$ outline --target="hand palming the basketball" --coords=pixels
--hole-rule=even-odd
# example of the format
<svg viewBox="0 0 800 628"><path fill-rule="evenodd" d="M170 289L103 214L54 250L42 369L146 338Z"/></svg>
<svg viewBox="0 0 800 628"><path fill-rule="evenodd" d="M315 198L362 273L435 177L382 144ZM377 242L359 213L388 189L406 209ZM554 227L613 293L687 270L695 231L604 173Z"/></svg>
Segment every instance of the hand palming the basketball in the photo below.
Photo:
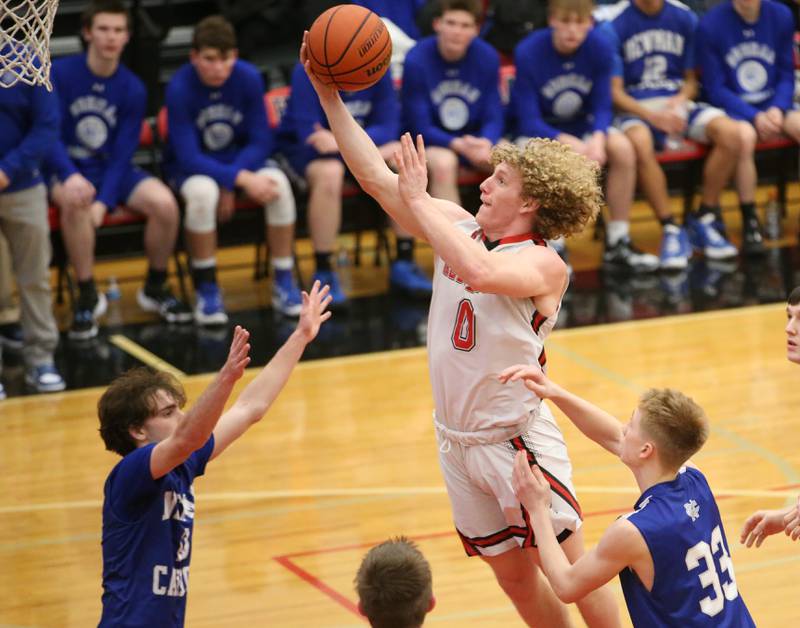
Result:
<svg viewBox="0 0 800 628"><path fill-rule="evenodd" d="M303 66L305 71L311 82L321 101L328 99L336 99L340 98L338 91L334 86L326 85L319 80L311 69L308 52L308 43L309 31L304 31L302 42L299 55L300 61Z"/></svg>
<svg viewBox="0 0 800 628"><path fill-rule="evenodd" d="M399 174L398 183L399 192L403 200L409 207L413 207L415 202L428 198L427 190L428 178L424 142L421 135L417 135L416 148L409 133L404 133L400 139L400 148L395 151L394 157Z"/></svg>

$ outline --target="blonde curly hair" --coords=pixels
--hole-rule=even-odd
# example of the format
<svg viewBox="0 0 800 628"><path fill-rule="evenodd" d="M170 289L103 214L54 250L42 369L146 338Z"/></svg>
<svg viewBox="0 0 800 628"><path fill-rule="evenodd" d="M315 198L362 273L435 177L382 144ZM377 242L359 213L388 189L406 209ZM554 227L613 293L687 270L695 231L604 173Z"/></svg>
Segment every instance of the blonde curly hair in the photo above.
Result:
<svg viewBox="0 0 800 628"><path fill-rule="evenodd" d="M602 194L599 181L599 166L594 162L589 160L561 142L542 138L533 138L526 143L524 149L512 144L504 144L493 147L490 160L493 166L506 163L518 170L522 176L522 198L536 200L539 205L533 227L536 232L547 240L580 232L599 212L602 201Z"/></svg>

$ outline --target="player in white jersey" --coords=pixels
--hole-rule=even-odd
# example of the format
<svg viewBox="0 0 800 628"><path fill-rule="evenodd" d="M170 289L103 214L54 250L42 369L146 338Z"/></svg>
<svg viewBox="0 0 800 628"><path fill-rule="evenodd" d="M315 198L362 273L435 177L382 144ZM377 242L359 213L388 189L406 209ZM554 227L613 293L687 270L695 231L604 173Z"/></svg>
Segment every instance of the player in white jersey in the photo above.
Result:
<svg viewBox="0 0 800 628"><path fill-rule="evenodd" d="M423 140L418 136L416 150L409 134L404 135L396 157L399 175L389 169L377 148L348 112L337 91L319 83L305 65L346 163L363 188L408 232L429 242L437 257L428 331L428 345L442 467L453 507L455 522L469 555L479 555L491 566L499 583L528 625L569 626L568 615L540 574L535 541L509 483L515 450L524 449L551 471L554 492L564 500L563 512L556 517L566 554L574 561L584 552L579 509L570 485L570 469L562 436L545 407L522 385L503 388L495 381L502 368L515 359L544 360L542 341L554 323L568 282L566 265L542 240L581 231L598 210L601 199L597 167L565 145L551 140L534 139L523 149L509 145L492 149L493 173L481 185L481 207L475 217L453 202L430 197L426 191L428 181ZM610 591L600 590L577 602L589 626L619 625L618 611ZM306 65L305 42L300 57Z"/></svg>

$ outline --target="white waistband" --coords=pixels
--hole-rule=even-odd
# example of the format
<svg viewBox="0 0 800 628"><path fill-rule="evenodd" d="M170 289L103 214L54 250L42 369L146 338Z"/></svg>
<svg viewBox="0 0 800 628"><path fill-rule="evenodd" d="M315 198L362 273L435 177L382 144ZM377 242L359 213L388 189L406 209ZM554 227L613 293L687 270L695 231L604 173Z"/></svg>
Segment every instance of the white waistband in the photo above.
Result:
<svg viewBox="0 0 800 628"><path fill-rule="evenodd" d="M434 411L433 418L441 453L445 453L450 450L451 440L466 446L495 444L513 439L527 432L538 414L539 405L525 417L521 417L520 422L506 426L498 426L477 431L469 432L461 431L450 428L438 421Z"/></svg>

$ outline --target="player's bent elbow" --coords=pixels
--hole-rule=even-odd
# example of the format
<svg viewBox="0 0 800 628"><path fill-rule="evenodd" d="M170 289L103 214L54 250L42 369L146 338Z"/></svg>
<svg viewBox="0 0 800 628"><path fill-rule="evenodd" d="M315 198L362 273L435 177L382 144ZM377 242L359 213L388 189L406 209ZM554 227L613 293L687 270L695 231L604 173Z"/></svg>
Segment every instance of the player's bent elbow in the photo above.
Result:
<svg viewBox="0 0 800 628"><path fill-rule="evenodd" d="M581 600L585 595L576 590L575 587L571 586L569 582L565 581L563 582L555 583L551 582L553 590L556 595L563 603L568 604L575 603Z"/></svg>

